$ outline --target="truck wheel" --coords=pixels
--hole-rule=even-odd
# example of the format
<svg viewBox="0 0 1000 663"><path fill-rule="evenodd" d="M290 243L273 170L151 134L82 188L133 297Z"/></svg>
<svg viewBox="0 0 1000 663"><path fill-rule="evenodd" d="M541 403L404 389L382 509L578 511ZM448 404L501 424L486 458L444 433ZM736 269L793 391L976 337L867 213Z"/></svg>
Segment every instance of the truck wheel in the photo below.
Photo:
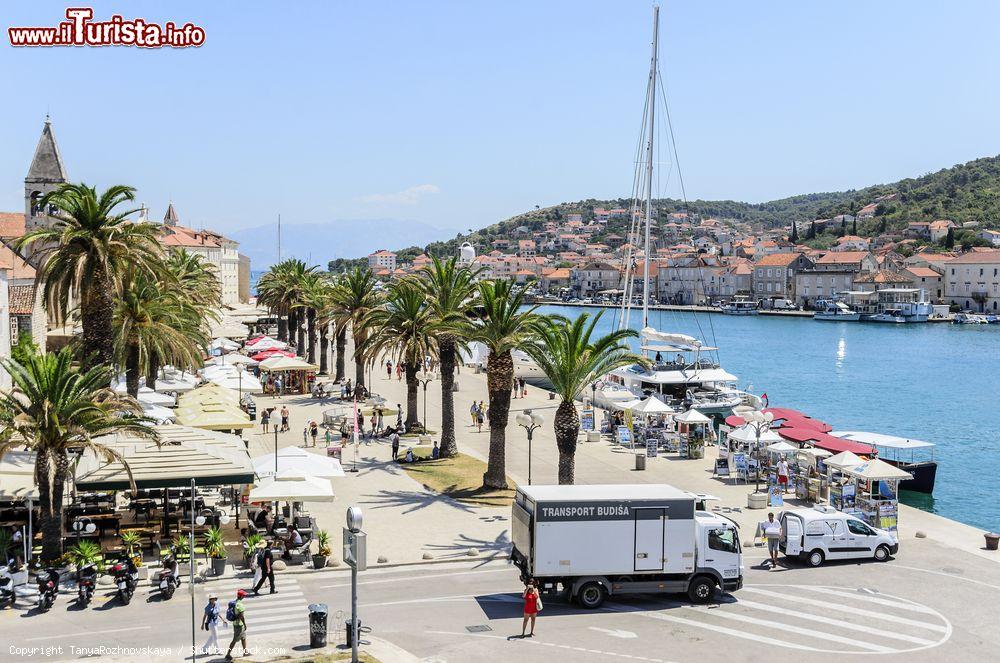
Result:
<svg viewBox="0 0 1000 663"><path fill-rule="evenodd" d="M885 545L879 545L876 549L874 555L874 559L879 562L884 562L888 561L890 557L890 553L889 548Z"/></svg>
<svg viewBox="0 0 1000 663"><path fill-rule="evenodd" d="M595 609L601 606L606 597L606 592L603 586L599 582L592 581L584 584L579 590L577 594L577 601L584 607L588 609Z"/></svg>
<svg viewBox="0 0 1000 663"><path fill-rule="evenodd" d="M825 556L821 550L817 549L810 552L807 558L807 562L809 566L816 567L820 566L824 562Z"/></svg>
<svg viewBox="0 0 1000 663"><path fill-rule="evenodd" d="M710 578L705 576L701 576L694 579L689 586L688 591L688 596L692 603L703 604L710 602L715 595L716 587L716 583Z"/></svg>

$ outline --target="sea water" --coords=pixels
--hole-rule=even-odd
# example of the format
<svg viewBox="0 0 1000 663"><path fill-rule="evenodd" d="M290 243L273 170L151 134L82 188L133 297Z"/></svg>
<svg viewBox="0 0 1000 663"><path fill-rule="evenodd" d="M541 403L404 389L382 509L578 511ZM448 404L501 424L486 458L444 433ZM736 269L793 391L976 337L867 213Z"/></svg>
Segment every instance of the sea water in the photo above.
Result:
<svg viewBox="0 0 1000 663"><path fill-rule="evenodd" d="M766 392L771 406L794 408L828 423L836 430L870 431L933 442L939 464L933 497L903 490L901 501L967 524L995 531L1000 528L1000 350L1000 325L900 324L816 321L807 317L743 316L651 310L649 324L661 332L677 332L691 335L718 349L721 366L740 379L739 386L759 395ZM605 333L617 326L617 310L586 307L544 306L538 312L574 317L604 311L598 328ZM631 312L631 327L641 328L641 311Z"/></svg>

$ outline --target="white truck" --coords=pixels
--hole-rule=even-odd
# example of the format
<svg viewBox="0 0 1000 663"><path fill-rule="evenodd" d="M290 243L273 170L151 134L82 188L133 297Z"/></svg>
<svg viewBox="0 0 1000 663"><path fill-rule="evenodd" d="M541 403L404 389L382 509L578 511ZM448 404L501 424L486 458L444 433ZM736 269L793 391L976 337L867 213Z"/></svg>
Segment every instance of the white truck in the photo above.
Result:
<svg viewBox="0 0 1000 663"><path fill-rule="evenodd" d="M713 513L695 509L700 497L664 484L636 485L539 485L518 487L513 506L512 559L524 578L534 578L542 595L561 595L591 609L599 607L608 596L653 593L685 593L693 603L707 603L718 589L733 591L743 587L741 546L736 523Z"/></svg>

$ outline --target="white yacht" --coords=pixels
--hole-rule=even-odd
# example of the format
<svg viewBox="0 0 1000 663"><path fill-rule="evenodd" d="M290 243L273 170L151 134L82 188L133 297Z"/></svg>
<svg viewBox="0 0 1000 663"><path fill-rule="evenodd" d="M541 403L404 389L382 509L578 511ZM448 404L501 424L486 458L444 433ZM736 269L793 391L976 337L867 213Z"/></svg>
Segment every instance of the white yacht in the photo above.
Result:
<svg viewBox="0 0 1000 663"><path fill-rule="evenodd" d="M844 302L836 300L817 300L814 316L814 320L827 321L850 322L860 320L861 314L853 309Z"/></svg>
<svg viewBox="0 0 1000 663"><path fill-rule="evenodd" d="M759 311L757 303L745 297L737 297L732 300L720 306L721 312L728 315L736 315L740 316L753 315L758 315Z"/></svg>
<svg viewBox="0 0 1000 663"><path fill-rule="evenodd" d="M852 291L843 293L850 300L851 308L860 313L860 320L864 322L914 323L927 322L934 309L927 299L925 290L913 288L884 288L876 291Z"/></svg>

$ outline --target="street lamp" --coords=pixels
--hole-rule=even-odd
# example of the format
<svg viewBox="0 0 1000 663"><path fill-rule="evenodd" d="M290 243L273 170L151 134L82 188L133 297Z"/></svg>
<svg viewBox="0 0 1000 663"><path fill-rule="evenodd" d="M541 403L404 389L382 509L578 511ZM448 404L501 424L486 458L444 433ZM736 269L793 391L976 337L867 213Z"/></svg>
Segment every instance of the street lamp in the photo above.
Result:
<svg viewBox="0 0 1000 663"><path fill-rule="evenodd" d="M416 378L422 385L424 398L423 419L423 432L426 433L428 429L427 426L427 399L426 392L428 384L436 378L436 374L428 371L417 372Z"/></svg>
<svg viewBox="0 0 1000 663"><path fill-rule="evenodd" d="M774 417L771 412L752 411L743 416L746 423L755 433L756 441L757 470L755 484L755 492L759 492L759 482L762 465L762 457L760 445L760 434L770 429Z"/></svg>
<svg viewBox="0 0 1000 663"><path fill-rule="evenodd" d="M528 447L528 485L531 485L531 450L533 434L534 430L542 426L545 421L544 416L538 413L532 413L532 410L528 409L516 416L516 423L522 427L527 431Z"/></svg>

